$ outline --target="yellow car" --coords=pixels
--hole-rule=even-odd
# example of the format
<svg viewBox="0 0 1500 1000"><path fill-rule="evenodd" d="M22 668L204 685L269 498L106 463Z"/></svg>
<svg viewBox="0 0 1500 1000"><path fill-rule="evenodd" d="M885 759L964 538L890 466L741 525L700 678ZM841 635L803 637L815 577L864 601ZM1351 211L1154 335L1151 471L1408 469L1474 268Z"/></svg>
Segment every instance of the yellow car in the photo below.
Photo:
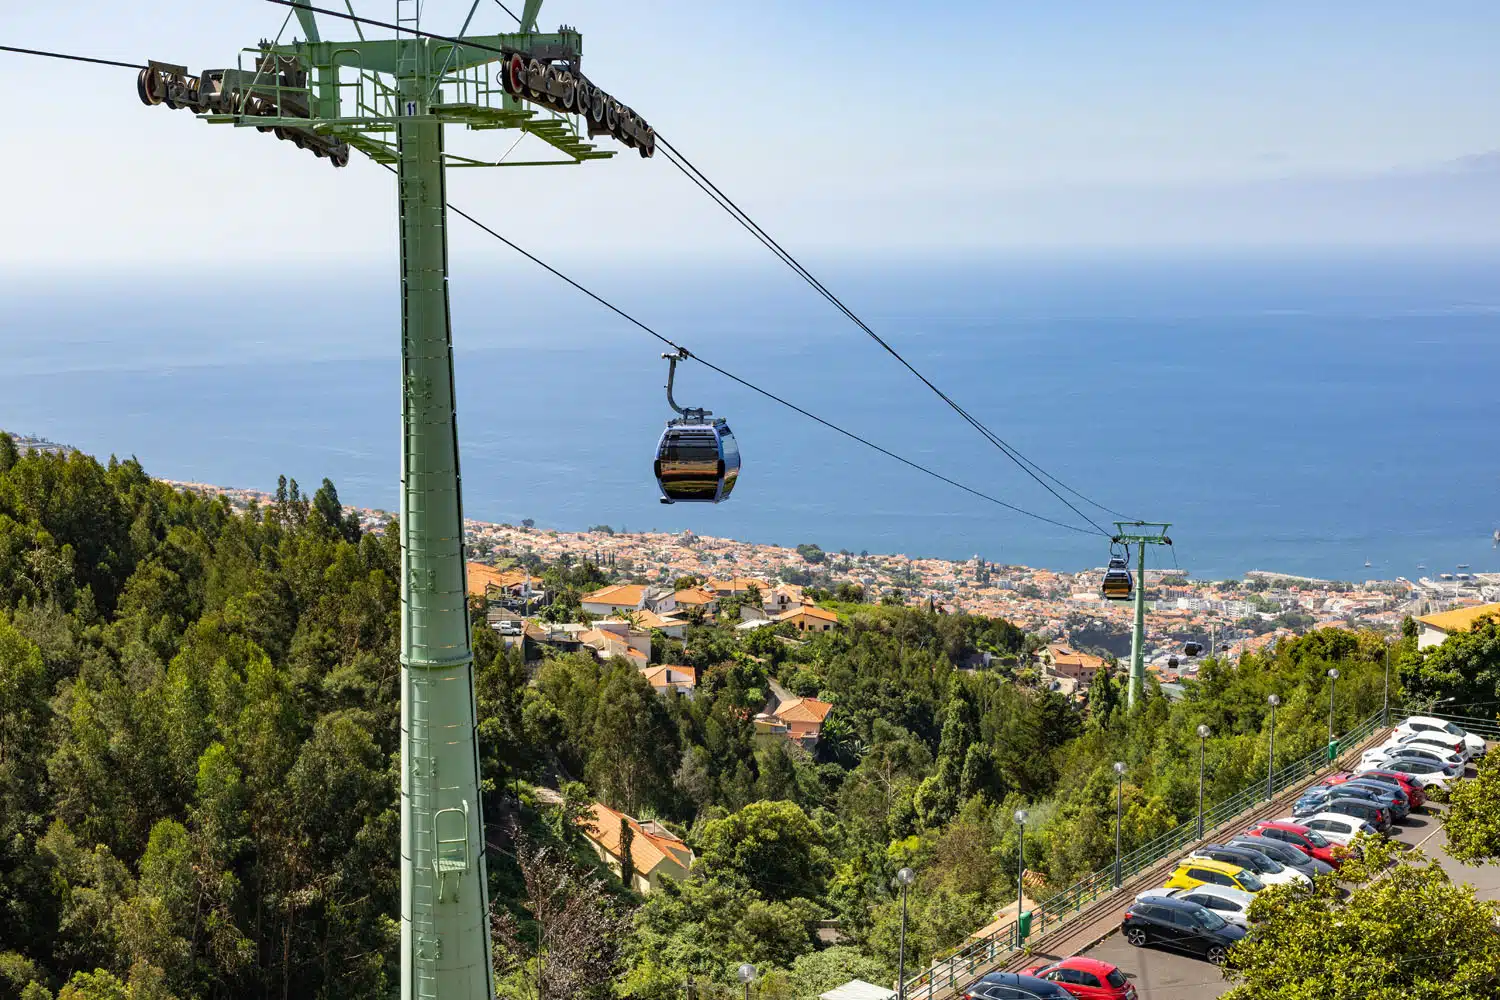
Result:
<svg viewBox="0 0 1500 1000"><path fill-rule="evenodd" d="M1195 858L1182 861L1165 884L1165 888L1191 889L1208 884L1238 889L1250 893L1257 893L1266 886L1252 871L1224 862Z"/></svg>

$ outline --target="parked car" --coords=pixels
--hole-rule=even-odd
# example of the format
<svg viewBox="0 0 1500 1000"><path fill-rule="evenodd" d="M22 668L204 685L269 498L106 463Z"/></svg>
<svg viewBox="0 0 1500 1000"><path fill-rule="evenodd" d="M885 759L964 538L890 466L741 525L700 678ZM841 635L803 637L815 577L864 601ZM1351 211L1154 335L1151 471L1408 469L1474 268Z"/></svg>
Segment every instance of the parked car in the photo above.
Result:
<svg viewBox="0 0 1500 1000"><path fill-rule="evenodd" d="M1356 817L1341 813L1325 812L1303 819L1299 822L1311 831L1321 834L1325 839L1347 848L1359 833L1364 833L1369 836L1375 836L1379 833L1372 825Z"/></svg>
<svg viewBox="0 0 1500 1000"><path fill-rule="evenodd" d="M1224 965L1228 960L1231 947L1245 936L1246 930L1227 921L1216 913L1194 903L1176 899L1161 898L1132 904L1127 910L1122 921L1122 931L1127 942L1136 948L1156 944L1201 955L1216 965Z"/></svg>
<svg viewBox="0 0 1500 1000"><path fill-rule="evenodd" d="M1166 888L1192 889L1204 884L1213 884L1235 888L1251 893L1259 892L1265 887L1264 883L1252 872L1240 866L1217 861L1192 859L1182 860L1165 884Z"/></svg>
<svg viewBox="0 0 1500 1000"><path fill-rule="evenodd" d="M1404 774L1422 781L1424 790L1430 787L1446 788L1451 777L1440 763L1431 760L1401 757L1383 759L1375 763L1370 769L1378 771Z"/></svg>
<svg viewBox="0 0 1500 1000"><path fill-rule="evenodd" d="M1482 756L1486 751L1486 741L1481 737L1467 732L1453 722L1432 717L1412 716L1402 721L1396 728L1396 733L1411 732L1442 733L1461 738L1469 748L1474 756Z"/></svg>
<svg viewBox="0 0 1500 1000"><path fill-rule="evenodd" d="M1342 847L1296 821L1289 820L1262 820L1245 832L1246 836L1261 837L1289 845L1310 857L1321 861L1337 869L1342 863L1343 858Z"/></svg>
<svg viewBox="0 0 1500 1000"><path fill-rule="evenodd" d="M1136 1000L1138 993L1119 968L1109 963L1083 956L1075 956L1050 964L1025 969L1022 974L1058 984L1074 997L1084 1000Z"/></svg>
<svg viewBox="0 0 1500 1000"><path fill-rule="evenodd" d="M1232 847L1228 845L1208 844L1195 848L1189 858L1204 858L1239 866L1255 873L1265 885L1290 884L1310 885L1311 880L1297 871L1282 864L1252 848Z"/></svg>
<svg viewBox="0 0 1500 1000"><path fill-rule="evenodd" d="M1315 857L1306 854L1289 844L1273 838L1240 835L1230 840L1228 846L1243 846L1253 848L1285 865L1298 870L1310 878L1334 872L1333 866Z"/></svg>
<svg viewBox="0 0 1500 1000"><path fill-rule="evenodd" d="M1445 734L1427 733L1397 733L1381 745L1381 749L1392 749L1404 746L1418 747L1438 750L1442 752L1455 754L1464 761L1470 760L1473 754L1462 738Z"/></svg>
<svg viewBox="0 0 1500 1000"><path fill-rule="evenodd" d="M965 1000L1061 1000L1073 1000L1072 995L1059 984L1032 976L1003 972L992 972L971 983L962 994Z"/></svg>
<svg viewBox="0 0 1500 1000"><path fill-rule="evenodd" d="M1379 805L1373 792L1357 789L1345 791L1342 785L1331 788L1314 786L1304 792L1294 803L1292 809L1293 815L1298 817L1324 811L1326 803L1336 798L1344 797L1365 799L1372 805Z"/></svg>
<svg viewBox="0 0 1500 1000"><path fill-rule="evenodd" d="M1356 778L1336 786L1337 788L1364 791L1374 795L1378 803L1389 812L1396 821L1403 819L1409 814L1411 808L1409 798L1403 789L1393 783L1389 783L1368 779Z"/></svg>
<svg viewBox="0 0 1500 1000"><path fill-rule="evenodd" d="M1319 814L1338 814L1348 816L1366 823L1382 834L1387 833L1392 823L1389 812L1370 800L1351 796L1334 796L1327 800Z"/></svg>
<svg viewBox="0 0 1500 1000"><path fill-rule="evenodd" d="M1300 818L1320 812L1344 812L1362 818L1383 832L1389 828L1394 818L1388 807L1378 799L1375 792L1346 784L1330 789L1312 788L1296 801L1293 807L1293 817Z"/></svg>
<svg viewBox="0 0 1500 1000"><path fill-rule="evenodd" d="M1364 753L1361 758L1361 766L1371 765L1378 766L1382 761L1395 758L1408 758L1429 760L1442 764L1445 773L1455 777L1462 773L1465 765L1464 760L1454 753L1436 748L1401 745L1393 748L1374 748Z"/></svg>
<svg viewBox="0 0 1500 1000"><path fill-rule="evenodd" d="M1173 898L1195 903L1215 912L1229 922L1242 927L1248 927L1247 911L1255 896L1242 890L1216 885L1202 885L1192 890L1161 888L1144 891L1136 897L1136 902L1148 902L1154 898Z"/></svg>
<svg viewBox="0 0 1500 1000"><path fill-rule="evenodd" d="M1411 808L1418 808L1425 804L1426 798L1421 779L1417 776L1394 771L1370 769L1354 772L1354 777L1393 783L1407 794Z"/></svg>

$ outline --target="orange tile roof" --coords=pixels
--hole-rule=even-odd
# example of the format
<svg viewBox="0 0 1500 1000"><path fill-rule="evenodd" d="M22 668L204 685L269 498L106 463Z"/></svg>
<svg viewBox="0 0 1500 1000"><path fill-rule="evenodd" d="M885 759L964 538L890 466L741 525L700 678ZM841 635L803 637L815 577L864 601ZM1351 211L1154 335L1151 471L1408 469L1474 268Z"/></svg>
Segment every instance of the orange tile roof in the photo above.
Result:
<svg viewBox="0 0 1500 1000"><path fill-rule="evenodd" d="M615 633L597 629L590 629L579 634L578 640L581 644L597 648L606 655L621 656L632 659L648 660L647 656L642 652L630 646L625 638Z"/></svg>
<svg viewBox="0 0 1500 1000"><path fill-rule="evenodd" d="M471 596L483 596L488 587L505 588L522 584L528 577L524 570L501 570L485 564L469 561L466 565L467 575L467 593Z"/></svg>
<svg viewBox="0 0 1500 1000"><path fill-rule="evenodd" d="M1421 623L1448 633L1467 631L1481 618L1494 615L1500 615L1500 603L1491 603L1473 607L1452 610L1420 617L1416 620Z"/></svg>
<svg viewBox="0 0 1500 1000"><path fill-rule="evenodd" d="M689 666L663 664L653 667L643 667L639 669L648 682L654 687L664 687L677 686L696 687L697 679L697 669Z"/></svg>
<svg viewBox="0 0 1500 1000"><path fill-rule="evenodd" d="M716 597L704 590L697 588L689 588L675 592L673 596L677 603L682 604L704 605L716 601Z"/></svg>
<svg viewBox="0 0 1500 1000"><path fill-rule="evenodd" d="M690 868L693 860L692 853L686 844L675 838L649 832L635 819L596 802L585 815L578 819L587 837L599 844L615 858L620 858L620 828L622 819L629 825L633 833L631 851L633 866L637 872L646 876L665 861L672 860L685 869Z"/></svg>
<svg viewBox="0 0 1500 1000"><path fill-rule="evenodd" d="M646 589L643 585L626 584L609 586L583 596L579 603L605 604L631 606L636 606L640 605Z"/></svg>
<svg viewBox="0 0 1500 1000"><path fill-rule="evenodd" d="M774 714L783 721L812 722L822 723L834 705L812 698L795 698L779 704Z"/></svg>
<svg viewBox="0 0 1500 1000"><path fill-rule="evenodd" d="M837 613L812 605L803 605L789 610L777 616L777 621L790 619L803 615L824 621L837 622L838 618Z"/></svg>
<svg viewBox="0 0 1500 1000"><path fill-rule="evenodd" d="M1088 654L1074 651L1065 646L1057 645L1052 645L1048 647L1054 666L1070 666L1096 670L1102 669L1104 662L1102 658Z"/></svg>
<svg viewBox="0 0 1500 1000"><path fill-rule="evenodd" d="M719 580L709 579L707 587L717 592L739 593L748 590L752 584L764 593L771 589L765 581L753 578L736 577L728 580Z"/></svg>

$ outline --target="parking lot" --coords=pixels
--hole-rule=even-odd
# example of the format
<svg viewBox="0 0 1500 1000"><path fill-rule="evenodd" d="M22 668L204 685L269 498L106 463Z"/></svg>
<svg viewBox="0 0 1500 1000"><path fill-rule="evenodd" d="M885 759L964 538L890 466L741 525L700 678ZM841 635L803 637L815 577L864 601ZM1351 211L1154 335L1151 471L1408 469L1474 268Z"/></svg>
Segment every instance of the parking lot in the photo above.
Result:
<svg viewBox="0 0 1500 1000"><path fill-rule="evenodd" d="M1195 1000L1219 997L1231 987L1217 968L1203 960L1150 947L1140 949L1129 946L1116 931L1086 954L1117 965L1135 985L1141 1000ZM1393 839L1420 848L1430 857L1436 858L1454 880L1474 885L1481 899L1500 899L1500 866L1473 866L1457 862L1446 854L1446 837L1438 815L1442 806L1427 805L1423 814L1413 814L1406 819Z"/></svg>

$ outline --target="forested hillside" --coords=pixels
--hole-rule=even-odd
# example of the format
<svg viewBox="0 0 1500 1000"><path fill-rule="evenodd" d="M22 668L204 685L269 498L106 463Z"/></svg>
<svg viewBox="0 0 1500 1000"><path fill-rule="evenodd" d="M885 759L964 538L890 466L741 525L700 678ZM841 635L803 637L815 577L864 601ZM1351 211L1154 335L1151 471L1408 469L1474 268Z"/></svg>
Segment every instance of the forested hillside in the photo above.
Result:
<svg viewBox="0 0 1500 1000"><path fill-rule="evenodd" d="M908 970L960 942L1014 896L1018 849L1012 811L1027 806L1026 863L1055 890L1114 858L1115 760L1125 760L1123 841L1127 850L1194 813L1200 724L1206 722L1210 802L1266 773L1268 693L1282 696L1276 722L1277 759L1293 760L1326 739L1329 665L1341 668L1336 709L1341 730L1381 706L1384 662L1381 636L1317 632L1235 665L1210 663L1176 703L1155 690L1128 716L1116 681L1096 682L1085 705L1019 683L1012 668L957 670L977 650L1014 659L1027 638L1005 622L845 603L843 628L792 644L768 630L693 626L681 647L660 645L702 672L695 699L659 696L631 664L575 654L546 659L532 677L487 628L474 633L500 995L590 997L678 998L690 973L708 998L742 960L761 968L757 997L807 997L853 977L889 983L897 963L895 871L909 864L918 874L909 898ZM0 435L0 1000L389 996L397 971L397 551L393 536L362 535L327 482L310 498L289 484L272 504L246 512L153 482L136 462L17 453ZM626 891L581 842L575 818L595 799L680 833L700 858L690 878L645 898ZM787 741L756 741L752 721L771 683L833 703L816 756ZM534 783L561 789L563 806L541 806ZM819 922L837 920L837 945L818 939ZM582 586L600 577L592 566L565 570Z"/></svg>

